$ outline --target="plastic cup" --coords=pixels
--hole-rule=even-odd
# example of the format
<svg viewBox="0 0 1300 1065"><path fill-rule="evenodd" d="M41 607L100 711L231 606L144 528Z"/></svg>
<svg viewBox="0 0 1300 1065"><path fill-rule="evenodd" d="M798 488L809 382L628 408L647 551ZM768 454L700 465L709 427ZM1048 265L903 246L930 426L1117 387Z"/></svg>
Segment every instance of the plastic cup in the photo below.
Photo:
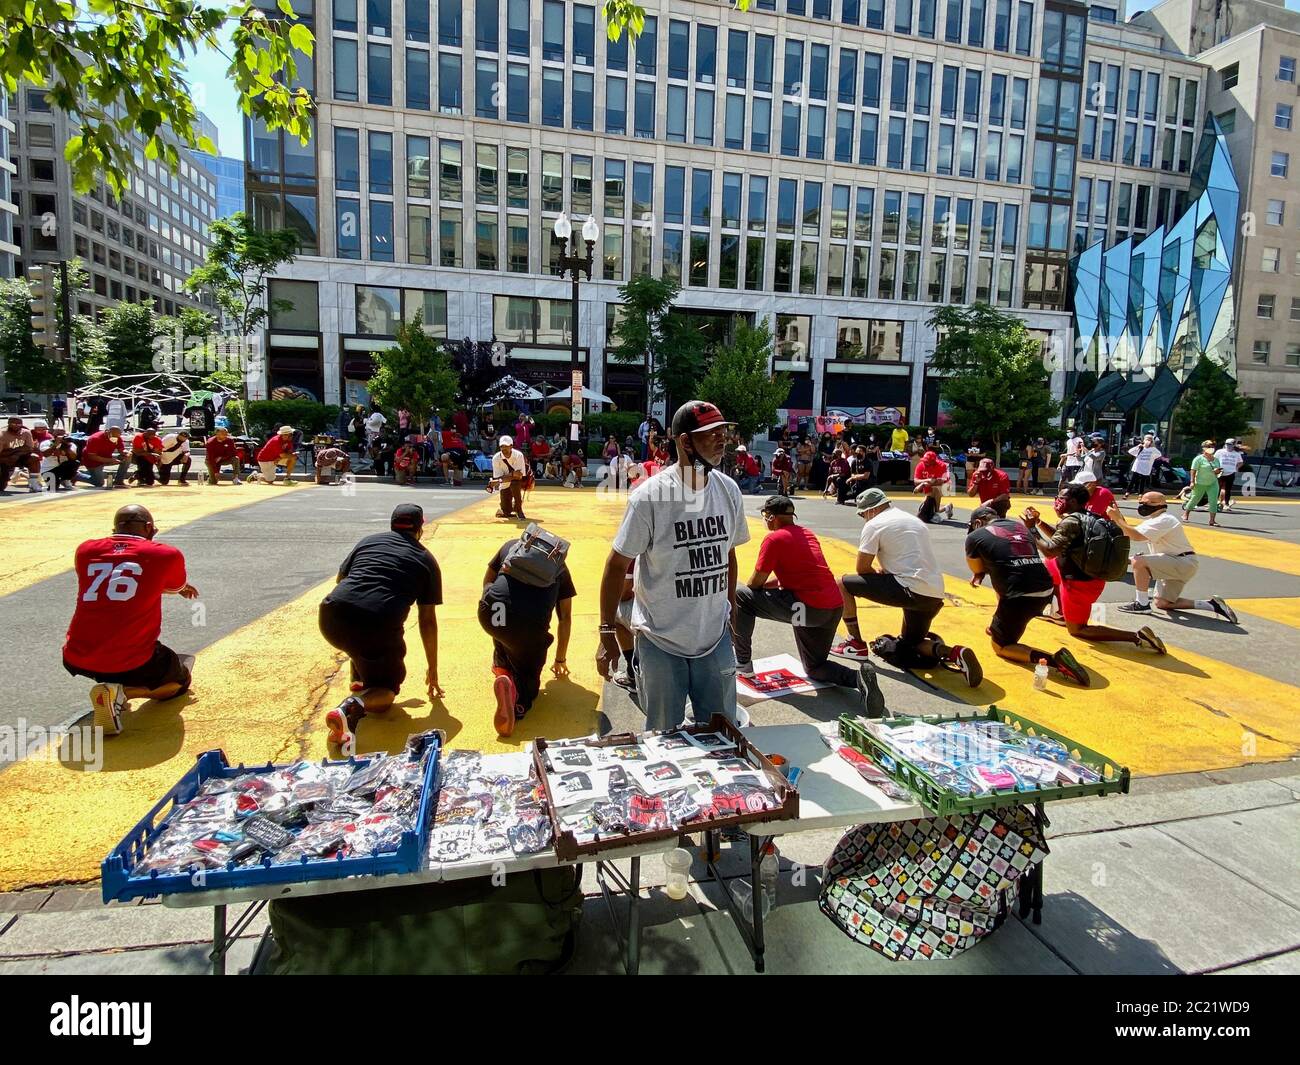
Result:
<svg viewBox="0 0 1300 1065"><path fill-rule="evenodd" d="M737 719L736 724L738 729L744 729L750 727L751 722L749 713L744 707L737 707Z"/></svg>
<svg viewBox="0 0 1300 1065"><path fill-rule="evenodd" d="M692 859L691 851L683 848L678 848L666 854L664 860L667 872L667 880L665 886L665 892L670 899L677 900L685 899L688 893L688 874Z"/></svg>

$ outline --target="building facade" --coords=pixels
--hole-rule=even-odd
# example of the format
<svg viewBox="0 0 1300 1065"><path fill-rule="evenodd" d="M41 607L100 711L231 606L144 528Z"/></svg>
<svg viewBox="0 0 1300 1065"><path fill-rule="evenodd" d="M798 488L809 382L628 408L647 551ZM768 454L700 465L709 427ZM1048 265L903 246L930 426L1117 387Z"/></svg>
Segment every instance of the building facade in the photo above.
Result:
<svg viewBox="0 0 1300 1065"><path fill-rule="evenodd" d="M14 242L13 231L18 209L14 199L13 182L17 167L10 157L12 139L15 132L15 127L9 113L9 94L0 91L0 278L10 278L15 276L16 257L20 250Z"/></svg>
<svg viewBox="0 0 1300 1065"><path fill-rule="evenodd" d="M75 123L51 105L43 89L23 83L15 99L11 148L14 173L14 202L18 207L13 243L19 247L15 272L21 276L30 264L81 259L90 277L89 288L79 293L76 313L95 314L119 301L136 302L152 300L159 314L173 314L185 306L208 306L207 298L196 298L183 291L183 283L206 256L208 226L216 211L216 182L210 171L183 152L178 173L170 173L159 162L145 159L142 138L133 136L135 168L129 193L118 202L103 184L85 194L75 193L63 151Z"/></svg>
<svg viewBox="0 0 1300 1065"><path fill-rule="evenodd" d="M599 6L562 0L296 1L317 36L314 66L303 72L319 98L315 138L309 146L249 124L248 208L260 225L296 228L305 252L273 285L273 296L294 301L294 311L272 317L266 391L300 389L328 401L361 399L373 351L387 346L396 322L422 309L426 326L440 335L507 342L514 375L537 386L568 385L569 285L555 275L554 221L561 212L600 223L595 280L583 284L577 325L580 352L593 387L629 410L644 407L644 368L609 358L621 284L640 272L681 281L680 306L719 336L736 320L769 321L777 338L776 367L794 373L791 412L896 408L911 422L936 420L943 384L926 372L936 338L927 320L938 305L983 301L1018 312L1044 339L1071 348L1067 263L1078 242L1146 232L1184 198L1204 97L1202 66L1162 46L1158 33L1111 25L1081 4L1056 0L759 0L745 13L705 0L648 3L645 30L636 42L609 42Z"/></svg>
<svg viewBox="0 0 1300 1065"><path fill-rule="evenodd" d="M1207 6L1194 0L1166 0L1138 19L1162 31L1170 43L1187 49L1209 68L1208 105L1222 127L1241 188L1240 238L1235 261L1236 305L1236 371L1241 393L1251 400L1258 444L1270 431L1300 422L1300 200L1291 171L1300 167L1300 83L1300 13L1260 0L1231 0Z"/></svg>

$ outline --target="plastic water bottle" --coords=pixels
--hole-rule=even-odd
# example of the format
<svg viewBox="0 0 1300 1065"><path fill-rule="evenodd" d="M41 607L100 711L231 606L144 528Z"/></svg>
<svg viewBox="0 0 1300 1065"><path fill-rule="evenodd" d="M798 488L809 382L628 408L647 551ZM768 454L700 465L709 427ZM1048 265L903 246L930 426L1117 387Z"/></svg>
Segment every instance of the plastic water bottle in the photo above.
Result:
<svg viewBox="0 0 1300 1065"><path fill-rule="evenodd" d="M759 869L759 877L762 893L762 912L765 917L776 904L776 897L779 874L779 858L775 845L769 844L765 850Z"/></svg>
<svg viewBox="0 0 1300 1065"><path fill-rule="evenodd" d="M1034 690L1042 691L1046 690L1049 672L1048 661L1044 658L1040 658L1034 670L1033 686Z"/></svg>

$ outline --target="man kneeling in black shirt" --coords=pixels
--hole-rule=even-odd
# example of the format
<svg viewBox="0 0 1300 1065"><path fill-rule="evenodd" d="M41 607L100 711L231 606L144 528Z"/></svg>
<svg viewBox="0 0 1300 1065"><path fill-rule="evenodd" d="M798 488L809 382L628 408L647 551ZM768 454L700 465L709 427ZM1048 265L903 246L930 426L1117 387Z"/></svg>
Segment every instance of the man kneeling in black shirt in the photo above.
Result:
<svg viewBox="0 0 1300 1065"><path fill-rule="evenodd" d="M570 675L565 658L570 637L572 600L576 593L567 565L562 565L554 582L544 587L528 583L504 572L504 564L512 548L521 541L515 539L504 544L489 563L483 579L483 591L478 608L478 618L482 627L493 639L493 686L497 704L494 725L499 736L508 737L513 733L515 722L525 716L540 692L542 671L550 644L555 641L555 655L552 672L557 678ZM549 630L553 610L558 618L558 635L553 637Z"/></svg>
<svg viewBox="0 0 1300 1065"><path fill-rule="evenodd" d="M326 596L319 609L319 630L330 644L350 655L353 692L326 715L330 743L339 746L345 756L354 754L356 725L365 714L386 712L393 703L406 675L403 630L412 603L418 604L418 625L428 664L426 682L430 700L444 695L438 680L438 634L435 609L442 601L441 571L431 553L420 544L424 522L421 506L403 503L395 508L390 519L390 532L370 535L360 541L340 566L336 587Z"/></svg>
<svg viewBox="0 0 1300 1065"><path fill-rule="evenodd" d="M1050 601L1054 587L1051 575L1041 558L1027 527L1018 520L1001 517L992 506L981 506L972 514L965 549L973 587L978 587L987 573L998 596L998 604L988 631L996 655L1008 660L1036 665L1042 660L1066 678L1086 687L1091 683L1088 673L1067 648L1061 647L1055 654L1019 643L1032 619L1041 615Z"/></svg>

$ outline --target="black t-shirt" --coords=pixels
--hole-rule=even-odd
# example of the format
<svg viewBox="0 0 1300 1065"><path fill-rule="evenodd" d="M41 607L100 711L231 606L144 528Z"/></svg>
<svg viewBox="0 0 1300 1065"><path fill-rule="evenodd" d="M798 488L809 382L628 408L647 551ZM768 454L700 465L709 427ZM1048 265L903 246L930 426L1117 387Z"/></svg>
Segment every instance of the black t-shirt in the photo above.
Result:
<svg viewBox="0 0 1300 1065"><path fill-rule="evenodd" d="M401 532L390 531L367 536L359 542L340 567L341 582L327 595L327 601L345 603L403 624L413 602L422 605L437 605L442 603L442 587L440 570L435 559L414 537Z"/></svg>
<svg viewBox="0 0 1300 1065"><path fill-rule="evenodd" d="M490 566L499 575L484 591L482 601L487 604L502 603L509 606L508 619L516 619L545 628L549 625L552 612L558 599L571 599L576 593L569 570L564 565L555 583L546 588L534 586L505 574L502 569L507 554L520 541L516 539L506 542L495 555Z"/></svg>
<svg viewBox="0 0 1300 1065"><path fill-rule="evenodd" d="M1003 519L991 523L970 533L965 542L966 557L981 559L999 596L1013 598L1049 591L1054 587L1051 575L1040 557L1030 532L1019 520Z"/></svg>

